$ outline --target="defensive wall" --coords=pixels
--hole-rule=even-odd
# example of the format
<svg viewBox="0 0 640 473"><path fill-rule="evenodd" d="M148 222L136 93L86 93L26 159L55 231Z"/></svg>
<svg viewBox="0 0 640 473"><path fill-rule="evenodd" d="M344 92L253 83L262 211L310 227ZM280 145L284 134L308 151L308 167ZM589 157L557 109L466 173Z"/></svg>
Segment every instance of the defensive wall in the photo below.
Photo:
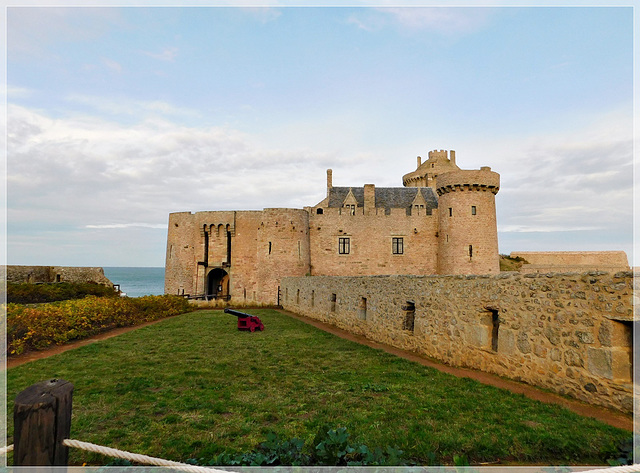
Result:
<svg viewBox="0 0 640 473"><path fill-rule="evenodd" d="M632 369L634 277L630 270L613 273L591 271L582 273L553 273L547 274L506 272L494 275L336 277L332 276L288 277L282 278L282 305L287 310L325 322L384 344L417 352L450 365L477 369L545 388L589 402L629 413L633 411ZM640 288L640 283L635 279L636 290Z"/></svg>
<svg viewBox="0 0 640 473"><path fill-rule="evenodd" d="M629 266L626 253L623 251L545 251L515 251L510 254L511 258L519 257L524 258L527 262L520 267L520 272L535 272L539 273L558 272L579 272L591 270L597 270L611 272L629 270Z"/></svg>
<svg viewBox="0 0 640 473"><path fill-rule="evenodd" d="M105 276L103 268L99 267L77 267L55 266L34 266L8 265L6 268L6 280L10 282L23 283L47 283L60 282L81 283L92 282L108 286L113 286L112 282Z"/></svg>

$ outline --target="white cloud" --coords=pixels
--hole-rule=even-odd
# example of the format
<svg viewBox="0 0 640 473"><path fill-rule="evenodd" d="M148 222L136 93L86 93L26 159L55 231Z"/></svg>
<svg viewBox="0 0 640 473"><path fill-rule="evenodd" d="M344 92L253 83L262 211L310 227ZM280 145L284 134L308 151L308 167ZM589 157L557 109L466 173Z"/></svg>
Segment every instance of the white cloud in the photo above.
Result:
<svg viewBox="0 0 640 473"><path fill-rule="evenodd" d="M399 7L390 6L371 9L363 9L349 16L348 22L355 25L359 28L368 31L377 31L392 24L405 30L428 30L446 36L472 33L486 26L492 13L492 9L486 8L452 7L434 6L416 6Z"/></svg>
<svg viewBox="0 0 640 473"><path fill-rule="evenodd" d="M167 116L198 118L200 113L191 109L180 107L176 107L170 103L158 100L154 101L129 100L117 97L95 96L76 94L71 94L64 98L70 102L87 106L99 112L115 115L124 115L132 117L148 117L160 114Z"/></svg>
<svg viewBox="0 0 640 473"><path fill-rule="evenodd" d="M102 61L105 66L111 71L113 72L120 73L122 72L122 66L117 62L113 60L107 58L103 58Z"/></svg>
<svg viewBox="0 0 640 473"><path fill-rule="evenodd" d="M35 6L11 6L7 7L7 40L8 52L11 58L17 60L23 57L35 55L43 57L47 55L48 45L59 42L87 41L101 36L110 28L112 24L121 22L120 12L118 8L100 7L93 7L89 8L53 5L48 7L43 4Z"/></svg>
<svg viewBox="0 0 640 473"><path fill-rule="evenodd" d="M301 207L321 200L324 187L324 170L313 163L326 161L321 153L296 150L260 149L248 135L226 128L191 128L160 120L147 120L133 126L125 126L103 120L81 116L54 119L24 107L9 106L8 201L12 222L19 226L36 220L47 226L63 224L85 228L103 228L124 229L136 226L159 228L165 226L169 212L176 211L223 209L255 209L265 207Z"/></svg>
<svg viewBox="0 0 640 473"><path fill-rule="evenodd" d="M595 226L585 226L581 227L565 226L537 226L515 225L498 225L498 231L502 233L546 233L565 232L586 231L599 230L603 227Z"/></svg>
<svg viewBox="0 0 640 473"><path fill-rule="evenodd" d="M272 7L267 6L259 7L261 6L255 7L241 7L242 11L250 15L259 21L264 24L269 22L274 21L280 17L282 13L279 9Z"/></svg>
<svg viewBox="0 0 640 473"><path fill-rule="evenodd" d="M142 53L150 57L163 61L171 62L174 61L178 54L178 47L169 47L164 49L158 53L154 53L146 51L142 51Z"/></svg>
<svg viewBox="0 0 640 473"><path fill-rule="evenodd" d="M100 225L93 224L85 225L85 228L96 229L119 229L137 227L145 228L162 229L166 229L168 225L164 224L160 224L138 223L130 223L126 224L98 224Z"/></svg>

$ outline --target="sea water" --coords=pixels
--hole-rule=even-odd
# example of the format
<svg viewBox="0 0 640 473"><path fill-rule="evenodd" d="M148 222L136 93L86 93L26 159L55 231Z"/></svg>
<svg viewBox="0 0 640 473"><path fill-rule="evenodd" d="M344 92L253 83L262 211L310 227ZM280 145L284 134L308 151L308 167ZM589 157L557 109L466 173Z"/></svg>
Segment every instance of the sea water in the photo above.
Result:
<svg viewBox="0 0 640 473"><path fill-rule="evenodd" d="M146 295L162 295L164 292L164 267L104 267L104 275L114 284L119 284L121 291L130 297L138 297Z"/></svg>

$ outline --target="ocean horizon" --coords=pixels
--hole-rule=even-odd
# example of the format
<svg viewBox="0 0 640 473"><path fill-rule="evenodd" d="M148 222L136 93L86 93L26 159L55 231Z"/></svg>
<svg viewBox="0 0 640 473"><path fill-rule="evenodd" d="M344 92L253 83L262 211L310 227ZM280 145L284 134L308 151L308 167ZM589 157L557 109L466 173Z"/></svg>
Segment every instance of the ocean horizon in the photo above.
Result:
<svg viewBox="0 0 640 473"><path fill-rule="evenodd" d="M119 284L121 291L130 297L139 297L147 295L160 295L164 294L164 267L103 267L105 276L114 284Z"/></svg>

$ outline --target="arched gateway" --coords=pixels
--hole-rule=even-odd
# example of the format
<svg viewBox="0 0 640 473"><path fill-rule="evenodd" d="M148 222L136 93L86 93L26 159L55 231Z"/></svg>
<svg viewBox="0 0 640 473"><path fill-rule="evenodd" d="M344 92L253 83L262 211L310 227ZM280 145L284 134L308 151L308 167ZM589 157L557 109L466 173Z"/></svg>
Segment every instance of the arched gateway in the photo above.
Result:
<svg viewBox="0 0 640 473"><path fill-rule="evenodd" d="M214 268L209 273L207 279L207 288L206 299L228 299L230 295L229 292L229 275L224 269L218 268Z"/></svg>

